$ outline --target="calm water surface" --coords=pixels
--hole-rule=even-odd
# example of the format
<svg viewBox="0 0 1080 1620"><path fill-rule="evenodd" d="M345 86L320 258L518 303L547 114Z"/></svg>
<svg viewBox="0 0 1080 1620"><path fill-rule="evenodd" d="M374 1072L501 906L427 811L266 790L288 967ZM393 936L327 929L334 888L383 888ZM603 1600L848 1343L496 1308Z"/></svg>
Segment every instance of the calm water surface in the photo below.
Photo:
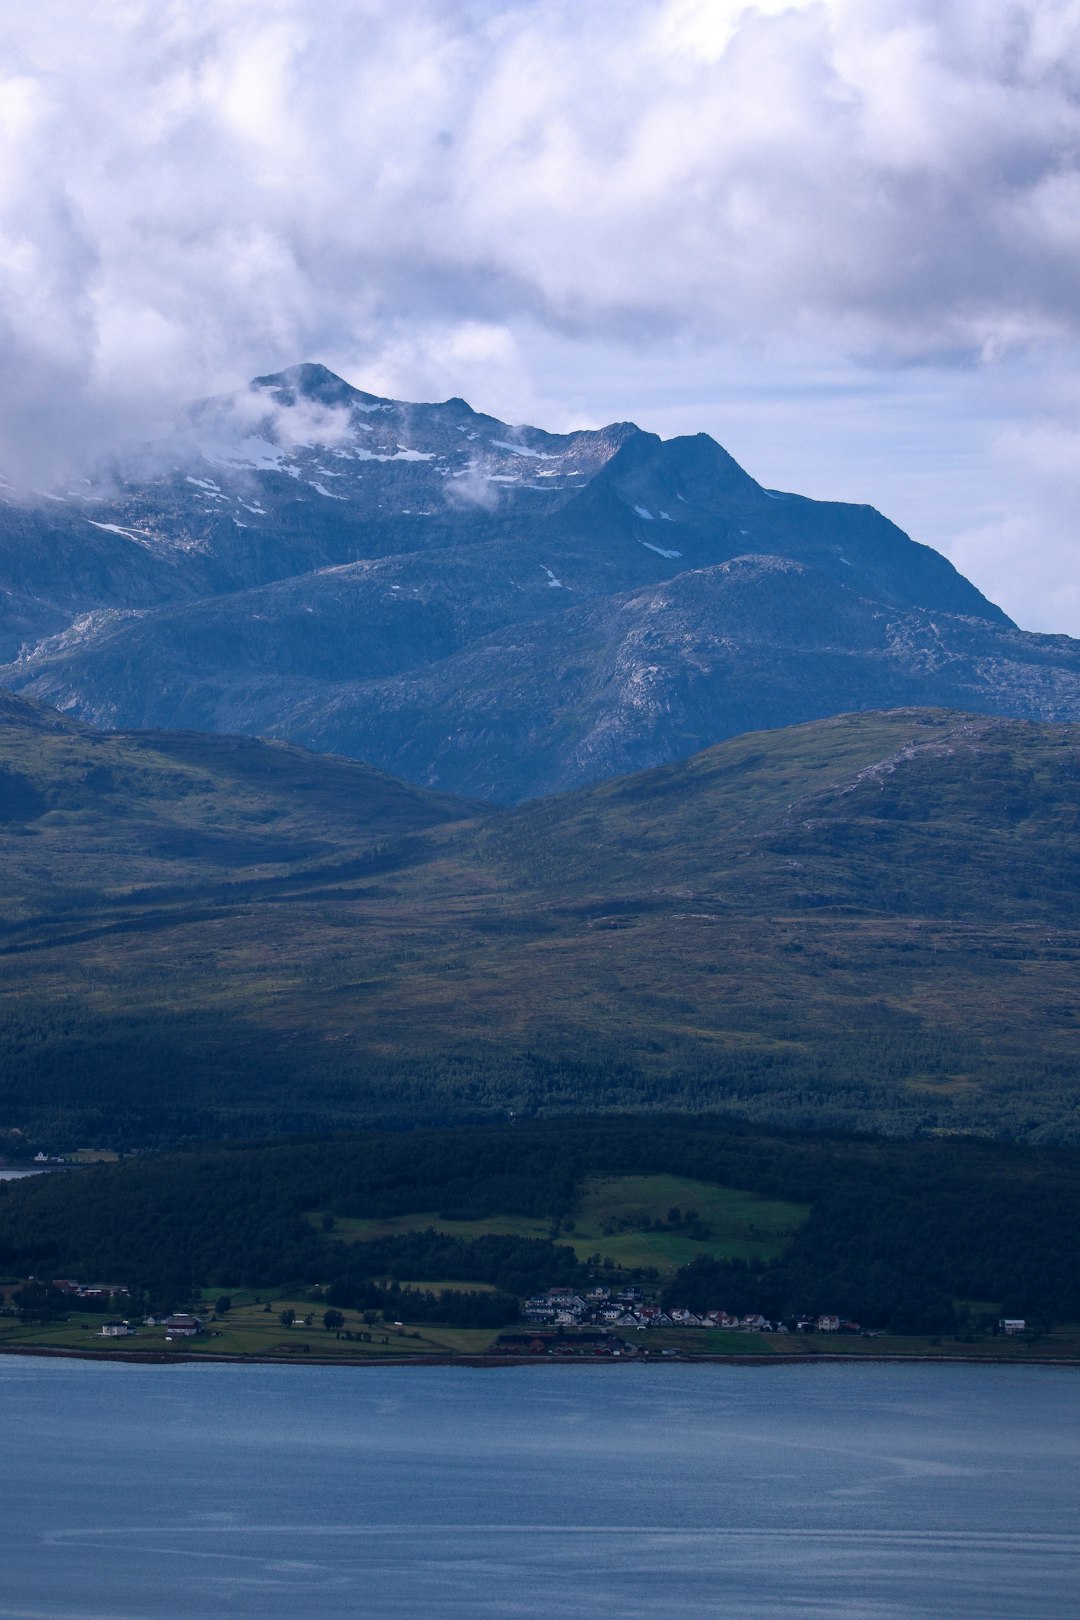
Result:
<svg viewBox="0 0 1080 1620"><path fill-rule="evenodd" d="M865 1366L342 1369L178 1365L152 1368L0 1357L0 1616L162 1620L200 1616L364 1616L435 1620L482 1617L759 1617L1054 1617L1080 1614L1080 1373L1059 1369Z"/></svg>

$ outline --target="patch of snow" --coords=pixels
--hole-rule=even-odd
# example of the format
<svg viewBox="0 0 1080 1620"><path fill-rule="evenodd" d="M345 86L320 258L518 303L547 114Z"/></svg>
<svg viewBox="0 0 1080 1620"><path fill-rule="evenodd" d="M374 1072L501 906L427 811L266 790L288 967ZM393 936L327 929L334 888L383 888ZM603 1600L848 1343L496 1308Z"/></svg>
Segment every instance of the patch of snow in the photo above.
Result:
<svg viewBox="0 0 1080 1620"><path fill-rule="evenodd" d="M266 439L255 436L241 439L235 443L203 448L206 459L217 465L229 468L244 468L256 470L279 470L284 458L284 451Z"/></svg>
<svg viewBox="0 0 1080 1620"><path fill-rule="evenodd" d="M548 576L548 583L550 588L559 588L566 589L562 582L556 576L546 565L541 564L539 565Z"/></svg>
<svg viewBox="0 0 1080 1620"><path fill-rule="evenodd" d="M685 504L687 504L683 495L677 494L676 498Z"/></svg>
<svg viewBox="0 0 1080 1620"><path fill-rule="evenodd" d="M245 529L249 528L250 526L234 517L232 519L235 526Z"/></svg>
<svg viewBox="0 0 1080 1620"><path fill-rule="evenodd" d="M238 503L247 510L252 513L259 515L267 515L266 509L263 509L261 506L253 505L238 499Z"/></svg>
<svg viewBox="0 0 1080 1620"><path fill-rule="evenodd" d="M765 489L764 493L770 498L781 501L785 500L788 498L786 494L781 492Z"/></svg>
<svg viewBox="0 0 1080 1620"><path fill-rule="evenodd" d="M659 515L661 519L670 522L674 521L668 512L661 510Z"/></svg>
<svg viewBox="0 0 1080 1620"><path fill-rule="evenodd" d="M676 559L681 557L681 551L665 549L642 540L640 543L647 548L666 559Z"/></svg>
<svg viewBox="0 0 1080 1620"><path fill-rule="evenodd" d="M517 475L483 474L488 482L514 483L518 483L518 479Z"/></svg>
<svg viewBox="0 0 1080 1620"><path fill-rule="evenodd" d="M750 530L742 529L741 528L739 532L741 536L749 536Z"/></svg>
<svg viewBox="0 0 1080 1620"><path fill-rule="evenodd" d="M66 498L58 495L47 492L36 492L41 494L43 498L56 502L66 504Z"/></svg>
<svg viewBox="0 0 1080 1620"><path fill-rule="evenodd" d="M653 521L653 515L650 510L639 505L635 505L634 510L639 516L646 520Z"/></svg>
<svg viewBox="0 0 1080 1620"><path fill-rule="evenodd" d="M291 476L295 479L299 479L301 475L299 468L293 465L282 465L279 470Z"/></svg>
<svg viewBox="0 0 1080 1620"><path fill-rule="evenodd" d="M540 459L555 459L551 454L529 448L525 446L507 441L493 440L489 441L493 446L507 451L518 456Z"/></svg>
<svg viewBox="0 0 1080 1620"><path fill-rule="evenodd" d="M215 481L197 478L188 474L185 481L206 491L218 491L219 487Z"/></svg>
<svg viewBox="0 0 1080 1620"><path fill-rule="evenodd" d="M308 480L309 486L322 496L339 501L343 501L347 499L346 497L337 495L326 489L324 485L319 482Z"/></svg>
<svg viewBox="0 0 1080 1620"><path fill-rule="evenodd" d="M147 549L152 549L155 542L155 536L146 532L107 523L102 523L86 518L87 522L101 530L117 534Z"/></svg>
<svg viewBox="0 0 1080 1620"><path fill-rule="evenodd" d="M430 461L436 459L435 453L422 452L399 446L394 453L381 453L371 452L358 446L353 452L354 459L365 461L388 462L405 462Z"/></svg>

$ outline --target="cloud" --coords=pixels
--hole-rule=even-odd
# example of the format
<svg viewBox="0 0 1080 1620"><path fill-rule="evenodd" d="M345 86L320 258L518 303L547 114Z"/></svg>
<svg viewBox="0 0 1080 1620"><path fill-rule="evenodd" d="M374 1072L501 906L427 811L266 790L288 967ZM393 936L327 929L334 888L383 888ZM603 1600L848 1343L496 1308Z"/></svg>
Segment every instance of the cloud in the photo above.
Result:
<svg viewBox="0 0 1080 1620"><path fill-rule="evenodd" d="M370 390L419 399L459 394L509 420L564 427L634 414L647 426L712 430L742 452L738 398L755 413L745 448L770 481L875 501L953 557L1027 623L1080 625L1075 589L1075 480L1053 457L1071 454L1077 400L1057 398L1080 340L1080 0L523 0L220 0L119 0L103 7L42 0L0 12L0 466L18 480L47 487L118 440L161 437L181 404L303 359L320 359Z"/></svg>
<svg viewBox="0 0 1080 1620"><path fill-rule="evenodd" d="M102 439L180 395L209 392L301 357L327 358L362 374L446 377L457 346L465 371L498 366L519 322L626 343L796 333L879 363L939 357L971 364L1080 327L1080 7L1075 0L650 0L626 1L514 0L343 0L317 9L301 0L131 0L103 8L43 0L0 15L0 351L9 385L0 418L0 454L48 463L69 441ZM489 355L468 354L470 334L496 334Z"/></svg>
<svg viewBox="0 0 1080 1620"><path fill-rule="evenodd" d="M1034 423L1013 424L1000 430L993 444L994 456L1005 477L997 511L957 533L948 550L960 570L992 582L1010 599L1010 610L1024 626L1049 631L1066 629L1080 635L1080 571L1078 567L1077 512L1080 508L1080 432L1074 424L1045 418Z"/></svg>

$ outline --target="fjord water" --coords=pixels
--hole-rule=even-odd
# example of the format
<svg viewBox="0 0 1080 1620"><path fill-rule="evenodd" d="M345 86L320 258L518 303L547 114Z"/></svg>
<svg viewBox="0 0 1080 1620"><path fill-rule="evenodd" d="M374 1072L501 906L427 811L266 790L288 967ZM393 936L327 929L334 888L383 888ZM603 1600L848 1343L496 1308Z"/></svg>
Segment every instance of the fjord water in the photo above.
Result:
<svg viewBox="0 0 1080 1620"><path fill-rule="evenodd" d="M154 1367L5 1358L0 1365L4 1457L0 1616L171 1620L208 1613L241 1617L374 1615L428 1620L616 1614L622 1617L756 1617L1064 1616L1080 1608L1080 1375L1072 1369L885 1365L460 1368L298 1368L177 1365Z"/></svg>

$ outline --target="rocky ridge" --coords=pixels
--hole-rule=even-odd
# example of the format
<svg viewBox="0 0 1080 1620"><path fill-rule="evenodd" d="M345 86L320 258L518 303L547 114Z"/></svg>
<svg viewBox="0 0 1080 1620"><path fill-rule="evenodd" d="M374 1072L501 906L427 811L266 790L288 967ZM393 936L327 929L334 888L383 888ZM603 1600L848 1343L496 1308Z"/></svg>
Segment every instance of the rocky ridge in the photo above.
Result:
<svg viewBox="0 0 1080 1620"><path fill-rule="evenodd" d="M673 759L746 729L778 726L852 710L928 703L1050 721L1080 719L1080 644L1022 632L939 554L914 542L871 508L816 501L762 487L705 434L663 441L627 422L564 436L502 423L457 400L418 406L363 393L320 366L304 365L194 408L175 439L94 484L33 505L10 497L0 513L0 683L103 727L178 727L263 734L352 755L439 790L513 801Z"/></svg>

